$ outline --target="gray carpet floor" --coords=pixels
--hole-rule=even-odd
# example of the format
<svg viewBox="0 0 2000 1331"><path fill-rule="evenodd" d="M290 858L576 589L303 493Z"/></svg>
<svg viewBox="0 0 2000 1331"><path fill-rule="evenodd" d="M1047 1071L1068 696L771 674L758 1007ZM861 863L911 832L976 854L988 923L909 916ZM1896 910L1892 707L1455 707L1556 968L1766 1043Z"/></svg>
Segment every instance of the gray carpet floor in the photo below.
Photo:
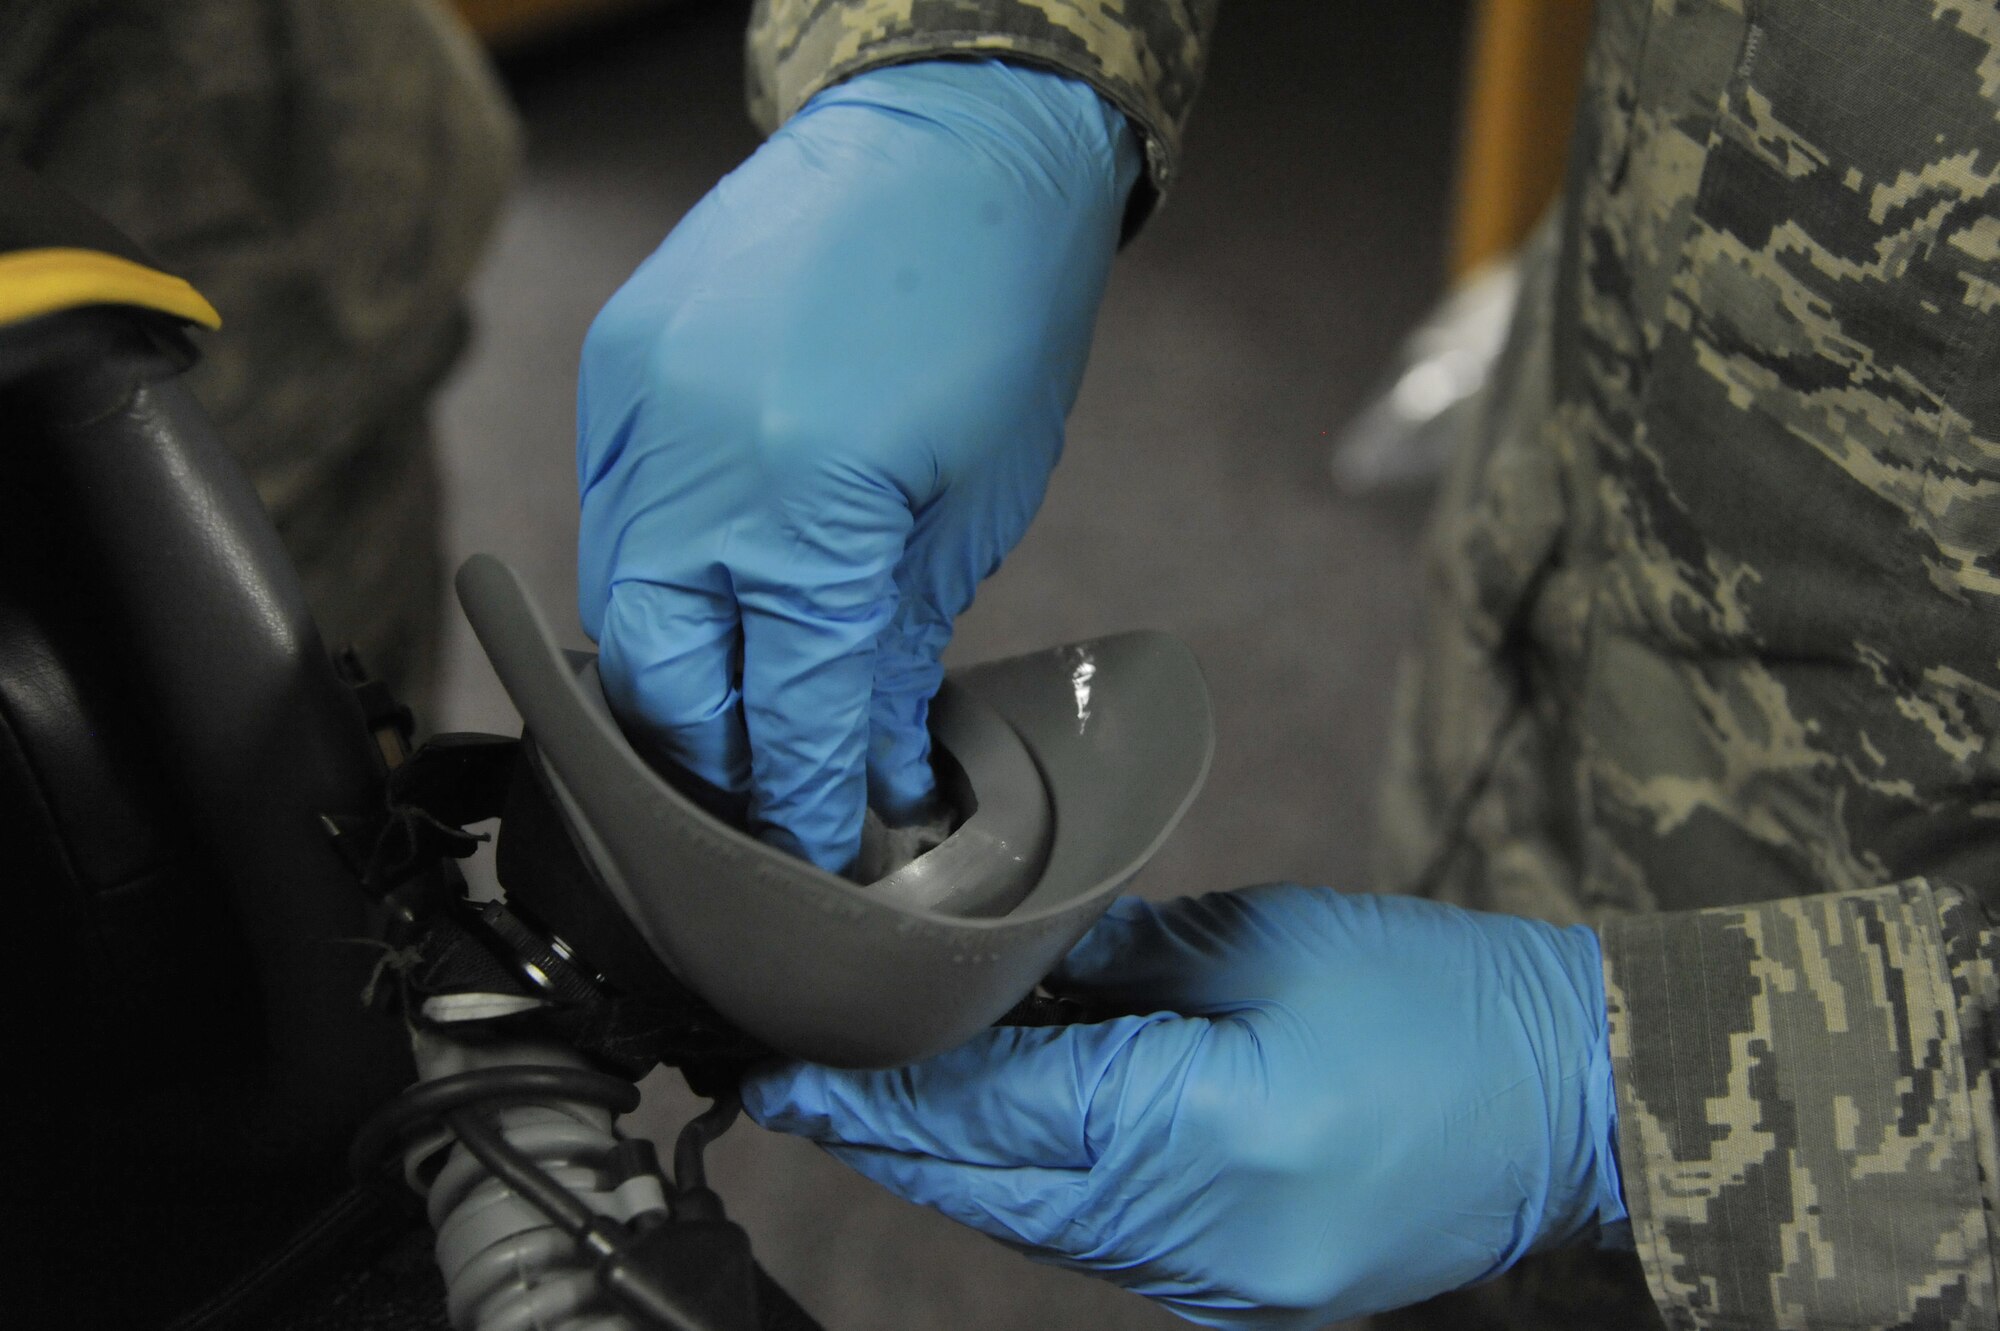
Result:
<svg viewBox="0 0 2000 1331"><path fill-rule="evenodd" d="M1437 296L1463 21L1461 4L1373 5L1354 0L1242 0L1225 8L1209 81L1189 135L1184 185L1117 266L1064 459L1035 528L963 620L950 659L965 662L1143 625L1177 633L1199 654L1214 696L1219 746L1205 793L1136 889L1162 897L1283 878L1366 888L1370 819L1396 658L1413 625L1420 501L1342 498L1324 466L1329 438L1375 384L1398 336ZM686 210L757 143L741 109L741 5L693 4L567 42L509 67L527 127L527 169L478 286L479 341L440 409L451 474L450 542L455 556L490 549L519 567L562 624L575 625L573 403L577 347L595 310ZM741 1127L714 1152L713 1179L777 1276L834 1331L887 1328L1135 1330L1183 1325L1135 1297L1020 1257L871 1188L810 1147ZM517 723L464 627L453 619L436 726L502 730ZM696 1107L673 1077L653 1077L638 1125L668 1135Z"/></svg>

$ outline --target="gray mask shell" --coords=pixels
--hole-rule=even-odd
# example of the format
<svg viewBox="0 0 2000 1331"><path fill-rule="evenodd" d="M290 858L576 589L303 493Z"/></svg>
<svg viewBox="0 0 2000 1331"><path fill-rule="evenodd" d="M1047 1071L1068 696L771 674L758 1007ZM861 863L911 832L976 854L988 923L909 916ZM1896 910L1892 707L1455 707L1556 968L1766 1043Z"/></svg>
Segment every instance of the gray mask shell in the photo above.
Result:
<svg viewBox="0 0 2000 1331"><path fill-rule="evenodd" d="M949 1049L995 1021L1033 990L1162 844L1200 789L1213 751L1213 724L1205 682L1190 650L1163 632L1131 632L952 670L931 709L939 766L966 818L943 842L876 884L862 887L775 849L712 816L665 781L622 735L597 684L594 656L565 651L518 576L497 558L477 554L458 571L457 594L490 662L523 717L528 746L583 857L656 956L683 982L749 1034L791 1056L851 1068L899 1066Z"/></svg>

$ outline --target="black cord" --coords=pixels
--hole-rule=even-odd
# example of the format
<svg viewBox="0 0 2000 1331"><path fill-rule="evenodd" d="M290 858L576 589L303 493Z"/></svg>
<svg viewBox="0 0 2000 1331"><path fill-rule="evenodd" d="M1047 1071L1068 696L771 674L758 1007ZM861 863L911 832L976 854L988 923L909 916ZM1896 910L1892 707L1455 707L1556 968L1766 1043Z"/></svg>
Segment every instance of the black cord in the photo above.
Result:
<svg viewBox="0 0 2000 1331"><path fill-rule="evenodd" d="M703 1155L705 1149L728 1130L741 1112L740 1096L732 1090L717 1097L710 1107L685 1125L677 1139L673 1154L673 1182L677 1190L684 1193L707 1188Z"/></svg>
<svg viewBox="0 0 2000 1331"><path fill-rule="evenodd" d="M641 1100L637 1086L622 1078L585 1069L538 1066L515 1066L470 1071L413 1085L370 1118L358 1132L349 1154L349 1166L356 1180L365 1184L379 1182L384 1161L408 1133L422 1125L474 1104L547 1098L597 1104L620 1114L632 1112Z"/></svg>

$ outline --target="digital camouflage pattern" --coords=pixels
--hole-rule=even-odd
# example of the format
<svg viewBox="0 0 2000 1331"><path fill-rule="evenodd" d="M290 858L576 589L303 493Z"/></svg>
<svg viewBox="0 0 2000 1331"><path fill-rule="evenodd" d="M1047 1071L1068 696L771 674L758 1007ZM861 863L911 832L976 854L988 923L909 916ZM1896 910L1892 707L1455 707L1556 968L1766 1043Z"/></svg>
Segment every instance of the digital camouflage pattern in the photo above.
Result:
<svg viewBox="0 0 2000 1331"><path fill-rule="evenodd" d="M1458 462L1430 537L1428 635L1405 680L1401 734L1385 801L1386 883L1470 905L1595 924L1604 938L1617 1044L1621 1151L1639 1256L1664 1319L1673 1327L1987 1327L1995 1323L1994 935L1987 914L2000 890L2000 384L1994 351L2000 327L2000 14L1993 5L1915 0L1602 0L1564 207L1533 251L1521 318L1480 439ZM1635 1326L1623 1256L1559 1257L1602 1278L1601 1307L1556 1313L1535 1266L1453 1304L1459 1325Z"/></svg>
<svg viewBox="0 0 2000 1331"><path fill-rule="evenodd" d="M223 314L224 328L200 337L204 358L189 379L271 510L330 642L354 642L371 668L408 689L423 687L440 618L442 581L436 464L426 415L429 397L464 344L463 291L512 172L515 150L512 118L479 50L442 0L37 0L0 6L0 152L11 153L130 233L167 269L190 279Z"/></svg>
<svg viewBox="0 0 2000 1331"><path fill-rule="evenodd" d="M869 67L954 54L1000 56L1056 69L1087 81L1127 113L1146 141L1150 190L1135 193L1135 222L1174 183L1182 133L1201 79L1207 41L1220 0L756 0L749 29L748 62L751 114L767 132L776 128L818 90Z"/></svg>
<svg viewBox="0 0 2000 1331"><path fill-rule="evenodd" d="M2000 1322L1993 1245L1981 1181L1994 1176L1989 1016L2000 1006L1993 931L1965 895L1916 880L1896 886L1788 899L1755 906L1633 917L1606 936L1615 1058L1632 1083L1622 1096L1620 1134L1626 1157L1647 1162L1627 1175L1627 1193L1647 1263L1675 1326L1992 1326Z"/></svg>

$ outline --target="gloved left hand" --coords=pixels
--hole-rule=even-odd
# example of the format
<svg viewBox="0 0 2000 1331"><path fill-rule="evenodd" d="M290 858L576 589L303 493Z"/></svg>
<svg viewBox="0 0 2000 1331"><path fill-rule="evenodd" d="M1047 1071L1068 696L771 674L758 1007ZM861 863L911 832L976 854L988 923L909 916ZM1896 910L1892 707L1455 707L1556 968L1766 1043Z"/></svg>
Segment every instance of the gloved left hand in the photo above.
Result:
<svg viewBox="0 0 2000 1331"><path fill-rule="evenodd" d="M1122 900L1068 957L1052 986L1144 1015L1064 1028L996 1028L937 1060L889 1072L844 1072L800 1064L769 1069L745 1084L745 1107L763 1126L807 1135L872 1180L1040 1259L1102 1275L1209 1327L1311 1327L1415 1302L1496 1275L1528 1253L1623 1219L1600 952L1593 933L1407 898L1361 896L1283 885L1169 903Z"/></svg>

